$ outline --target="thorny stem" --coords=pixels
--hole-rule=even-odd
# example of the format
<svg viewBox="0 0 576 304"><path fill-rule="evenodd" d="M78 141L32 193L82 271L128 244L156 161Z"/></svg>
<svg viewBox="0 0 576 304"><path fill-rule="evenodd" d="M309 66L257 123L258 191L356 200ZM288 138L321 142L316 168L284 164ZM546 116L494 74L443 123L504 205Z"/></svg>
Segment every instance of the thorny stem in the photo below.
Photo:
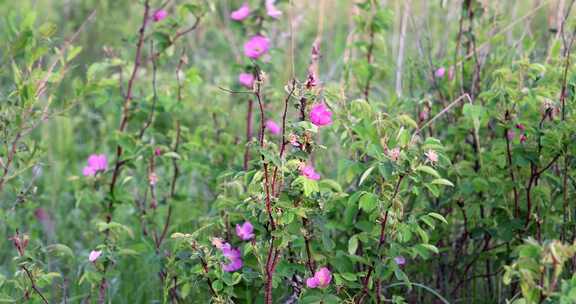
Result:
<svg viewBox="0 0 576 304"><path fill-rule="evenodd" d="M248 102L248 106L246 120L246 142L243 167L244 171L247 171L248 169L249 162L250 158L250 151L249 144L252 137L252 124L253 104L253 100L249 98Z"/></svg>
<svg viewBox="0 0 576 304"><path fill-rule="evenodd" d="M285 152L287 142L286 139L286 121L289 101L292 96L294 92L296 87L296 82L294 78L292 81L292 87L289 93L285 99L283 112L282 119L282 129L281 146L279 154L281 161ZM276 181L277 177L278 167L275 167L273 172L272 185L273 195L276 196L278 195L278 191L280 191L279 186L276 189Z"/></svg>

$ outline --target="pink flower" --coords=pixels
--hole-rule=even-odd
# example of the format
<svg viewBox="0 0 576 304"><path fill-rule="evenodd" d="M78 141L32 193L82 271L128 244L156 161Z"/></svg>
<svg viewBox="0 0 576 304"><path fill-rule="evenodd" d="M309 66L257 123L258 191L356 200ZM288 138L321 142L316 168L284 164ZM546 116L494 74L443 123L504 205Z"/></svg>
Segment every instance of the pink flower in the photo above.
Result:
<svg viewBox="0 0 576 304"><path fill-rule="evenodd" d="M317 126L323 126L328 125L332 123L332 114L325 104L321 103L313 106L310 113L310 119L313 124Z"/></svg>
<svg viewBox="0 0 576 304"><path fill-rule="evenodd" d="M238 270L242 268L243 264L243 262L241 258L241 254L240 250L236 248L232 248L230 244L226 243L224 243L221 248L223 256L228 259L229 263L227 264L222 265L224 271L229 272L233 272Z"/></svg>
<svg viewBox="0 0 576 304"><path fill-rule="evenodd" d="M429 151L425 152L425 155L427 159L427 162L434 163L436 163L438 160L438 155L435 151L431 150L427 150Z"/></svg>
<svg viewBox="0 0 576 304"><path fill-rule="evenodd" d="M320 179L320 175L315 171L314 167L313 167L309 165L306 165L301 168L301 174L311 180L318 180Z"/></svg>
<svg viewBox="0 0 576 304"><path fill-rule="evenodd" d="M161 10L157 10L153 15L153 18L154 22L158 22L163 20L164 19L168 16L168 12L162 9L159 9Z"/></svg>
<svg viewBox="0 0 576 304"><path fill-rule="evenodd" d="M266 5L267 15L273 18L278 19L282 14L282 12L276 8L274 4L275 0L266 0Z"/></svg>
<svg viewBox="0 0 576 304"><path fill-rule="evenodd" d="M400 154L400 150L399 148L395 148L390 150L389 150L387 154L389 154L388 155L392 161L397 161L399 158Z"/></svg>
<svg viewBox="0 0 576 304"><path fill-rule="evenodd" d="M90 253L88 258L90 262L94 263L97 259L101 256L102 252L101 250L92 250Z"/></svg>
<svg viewBox="0 0 576 304"><path fill-rule="evenodd" d="M324 288L328 287L331 281L332 277L331 273L329 269L323 266L320 270L316 271L316 272L313 277L307 279L306 282L308 288Z"/></svg>
<svg viewBox="0 0 576 304"><path fill-rule="evenodd" d="M395 263L400 266L402 266L406 264L406 259L402 256L398 256L394 258Z"/></svg>
<svg viewBox="0 0 576 304"><path fill-rule="evenodd" d="M106 171L108 167L107 159L106 155L102 154L94 154L90 155L87 161L87 166L83 168L82 172L84 176L93 176L100 172Z"/></svg>
<svg viewBox="0 0 576 304"><path fill-rule="evenodd" d="M274 135L278 135L281 134L281 130L280 126L273 121L271 120L267 120L265 123L265 128L268 129L269 132Z"/></svg>
<svg viewBox="0 0 576 304"><path fill-rule="evenodd" d="M237 271L241 269L243 265L243 263L242 259L238 258L238 259L229 260L231 261L227 264L222 265L222 269L226 272L233 272Z"/></svg>
<svg viewBox="0 0 576 304"><path fill-rule="evenodd" d="M445 69L444 67L442 67L438 68L435 72L435 77L439 78L443 78L445 75L446 70Z"/></svg>
<svg viewBox="0 0 576 304"><path fill-rule="evenodd" d="M161 156L162 154L162 149L159 147L157 147L154 152L155 156Z"/></svg>
<svg viewBox="0 0 576 304"><path fill-rule="evenodd" d="M236 233L239 238L245 241L250 240L254 237L253 229L253 225L250 222L246 221L241 225L237 224L236 227Z"/></svg>
<svg viewBox="0 0 576 304"><path fill-rule="evenodd" d="M238 78L238 82L243 86L249 89L252 89L254 84L255 78L253 74L251 73L240 73Z"/></svg>
<svg viewBox="0 0 576 304"><path fill-rule="evenodd" d="M250 12L250 9L247 2L246 1L243 5L236 10L231 13L230 16L231 19L237 21L241 21L245 19L249 16Z"/></svg>
<svg viewBox="0 0 576 304"><path fill-rule="evenodd" d="M251 38L244 45L244 54L248 57L252 59L257 59L269 51L270 44L269 39L263 36L258 35Z"/></svg>
<svg viewBox="0 0 576 304"><path fill-rule="evenodd" d="M520 141L522 144L526 142L527 140L527 136L526 134L522 134L520 137Z"/></svg>
<svg viewBox="0 0 576 304"><path fill-rule="evenodd" d="M317 84L317 79L315 75L311 70L308 75L308 77L305 85L307 89L310 89L316 86Z"/></svg>

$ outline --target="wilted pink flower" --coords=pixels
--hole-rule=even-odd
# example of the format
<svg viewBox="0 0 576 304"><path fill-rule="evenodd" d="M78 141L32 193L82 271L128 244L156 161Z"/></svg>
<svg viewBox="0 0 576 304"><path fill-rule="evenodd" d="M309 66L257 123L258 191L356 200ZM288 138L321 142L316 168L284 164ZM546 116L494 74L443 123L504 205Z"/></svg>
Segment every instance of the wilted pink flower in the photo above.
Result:
<svg viewBox="0 0 576 304"><path fill-rule="evenodd" d="M158 177L155 172L151 172L153 173L150 173L148 177L149 181L149 184L153 186L158 182Z"/></svg>
<svg viewBox="0 0 576 304"><path fill-rule="evenodd" d="M243 86L249 89L252 89L254 84L255 78L253 74L251 73L240 73L238 78L238 82Z"/></svg>
<svg viewBox="0 0 576 304"><path fill-rule="evenodd" d="M158 22L164 19L168 16L168 12L166 10L160 9L161 10L157 10L153 15L153 20L156 22Z"/></svg>
<svg viewBox="0 0 576 304"><path fill-rule="evenodd" d="M514 139L515 135L515 134L514 130L510 129L508 131L507 129L506 135L508 140L511 141Z"/></svg>
<svg viewBox="0 0 576 304"><path fill-rule="evenodd" d="M520 124L516 124L516 128L517 128L522 131L525 131L525 127L524 125L519 123Z"/></svg>
<svg viewBox="0 0 576 304"><path fill-rule="evenodd" d="M249 16L250 12L250 9L247 2L246 1L243 5L236 10L231 13L230 16L231 19L237 21L241 21L245 19Z"/></svg>
<svg viewBox="0 0 576 304"><path fill-rule="evenodd" d="M239 238L245 241L252 239L254 236L253 230L253 226L250 222L246 221L241 225L237 224L236 227L236 233Z"/></svg>
<svg viewBox="0 0 576 304"><path fill-rule="evenodd" d="M406 259L402 256L398 256L394 258L395 263L400 266L402 266L406 264Z"/></svg>
<svg viewBox="0 0 576 304"><path fill-rule="evenodd" d="M83 168L83 175L86 176L93 176L102 171L106 171L108 166L107 159L106 155L102 154L94 154L90 155L87 161L87 166Z"/></svg>
<svg viewBox="0 0 576 304"><path fill-rule="evenodd" d="M281 134L281 127L273 121L271 120L267 120L265 123L265 127L270 133L274 135L278 135Z"/></svg>
<svg viewBox="0 0 576 304"><path fill-rule="evenodd" d="M527 137L526 134L522 134L520 137L520 141L522 144L526 142L527 141Z"/></svg>
<svg viewBox="0 0 576 304"><path fill-rule="evenodd" d="M314 73L313 72L309 72L307 80L305 85L307 89L310 89L316 86L317 84L317 79Z"/></svg>
<svg viewBox="0 0 576 304"><path fill-rule="evenodd" d="M88 258L90 262L94 263L97 259L101 256L102 252L101 250L92 250L90 253Z"/></svg>
<svg viewBox="0 0 576 304"><path fill-rule="evenodd" d="M442 67L438 68L435 72L435 77L439 78L443 78L445 75L445 71L446 71L444 67Z"/></svg>
<svg viewBox="0 0 576 304"><path fill-rule="evenodd" d="M221 249L222 249L222 248L225 243L221 238L212 238L211 242L216 248Z"/></svg>
<svg viewBox="0 0 576 304"><path fill-rule="evenodd" d="M434 163L436 163L438 160L438 155L435 151L431 150L427 150L429 151L425 152L425 155L427 159L427 162Z"/></svg>
<svg viewBox="0 0 576 304"><path fill-rule="evenodd" d="M328 287L331 281L332 277L331 273L329 269L323 266L320 270L316 271L316 272L313 277L307 279L306 282L308 288L324 288Z"/></svg>
<svg viewBox="0 0 576 304"><path fill-rule="evenodd" d="M282 14L283 13L274 6L275 0L266 0L266 5L267 15L271 17L276 19L280 17Z"/></svg>
<svg viewBox="0 0 576 304"><path fill-rule="evenodd" d="M422 110L419 114L419 120L422 122L427 120L429 116L429 110L426 108Z"/></svg>
<svg viewBox="0 0 576 304"><path fill-rule="evenodd" d="M328 125L332 123L332 114L325 104L321 103L313 106L310 113L310 119L313 124L317 126L323 126Z"/></svg>
<svg viewBox="0 0 576 304"><path fill-rule="evenodd" d="M252 59L257 59L269 51L270 44L269 39L261 35L257 35L252 37L251 39L244 44L244 54L248 57Z"/></svg>
<svg viewBox="0 0 576 304"><path fill-rule="evenodd" d="M397 161L399 159L400 153L400 149L398 148L394 148L390 150L389 150L387 154L389 154L388 155L392 161Z"/></svg>

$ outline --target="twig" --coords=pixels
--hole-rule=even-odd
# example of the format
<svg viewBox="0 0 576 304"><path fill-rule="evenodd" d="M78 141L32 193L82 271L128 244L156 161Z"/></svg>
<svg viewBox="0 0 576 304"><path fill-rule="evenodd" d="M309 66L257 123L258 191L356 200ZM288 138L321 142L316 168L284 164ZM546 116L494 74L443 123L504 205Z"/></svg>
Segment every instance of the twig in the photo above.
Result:
<svg viewBox="0 0 576 304"><path fill-rule="evenodd" d="M31 288L39 295L45 304L48 304L49 302L38 288L35 283L35 281L32 274L27 268L26 266L21 266L21 267L25 272L27 275L29 279L31 284Z"/></svg>

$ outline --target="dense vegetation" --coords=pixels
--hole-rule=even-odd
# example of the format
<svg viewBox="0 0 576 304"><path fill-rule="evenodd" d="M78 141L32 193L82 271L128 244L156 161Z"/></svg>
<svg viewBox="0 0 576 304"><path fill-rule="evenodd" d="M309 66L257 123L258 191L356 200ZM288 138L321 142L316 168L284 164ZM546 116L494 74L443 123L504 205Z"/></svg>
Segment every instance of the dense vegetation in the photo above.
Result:
<svg viewBox="0 0 576 304"><path fill-rule="evenodd" d="M576 195L576 100L574 0L497 1L477 0L277 0L161 0L3 1L0 31L0 255L0 303L554 303L576 303Z"/></svg>

